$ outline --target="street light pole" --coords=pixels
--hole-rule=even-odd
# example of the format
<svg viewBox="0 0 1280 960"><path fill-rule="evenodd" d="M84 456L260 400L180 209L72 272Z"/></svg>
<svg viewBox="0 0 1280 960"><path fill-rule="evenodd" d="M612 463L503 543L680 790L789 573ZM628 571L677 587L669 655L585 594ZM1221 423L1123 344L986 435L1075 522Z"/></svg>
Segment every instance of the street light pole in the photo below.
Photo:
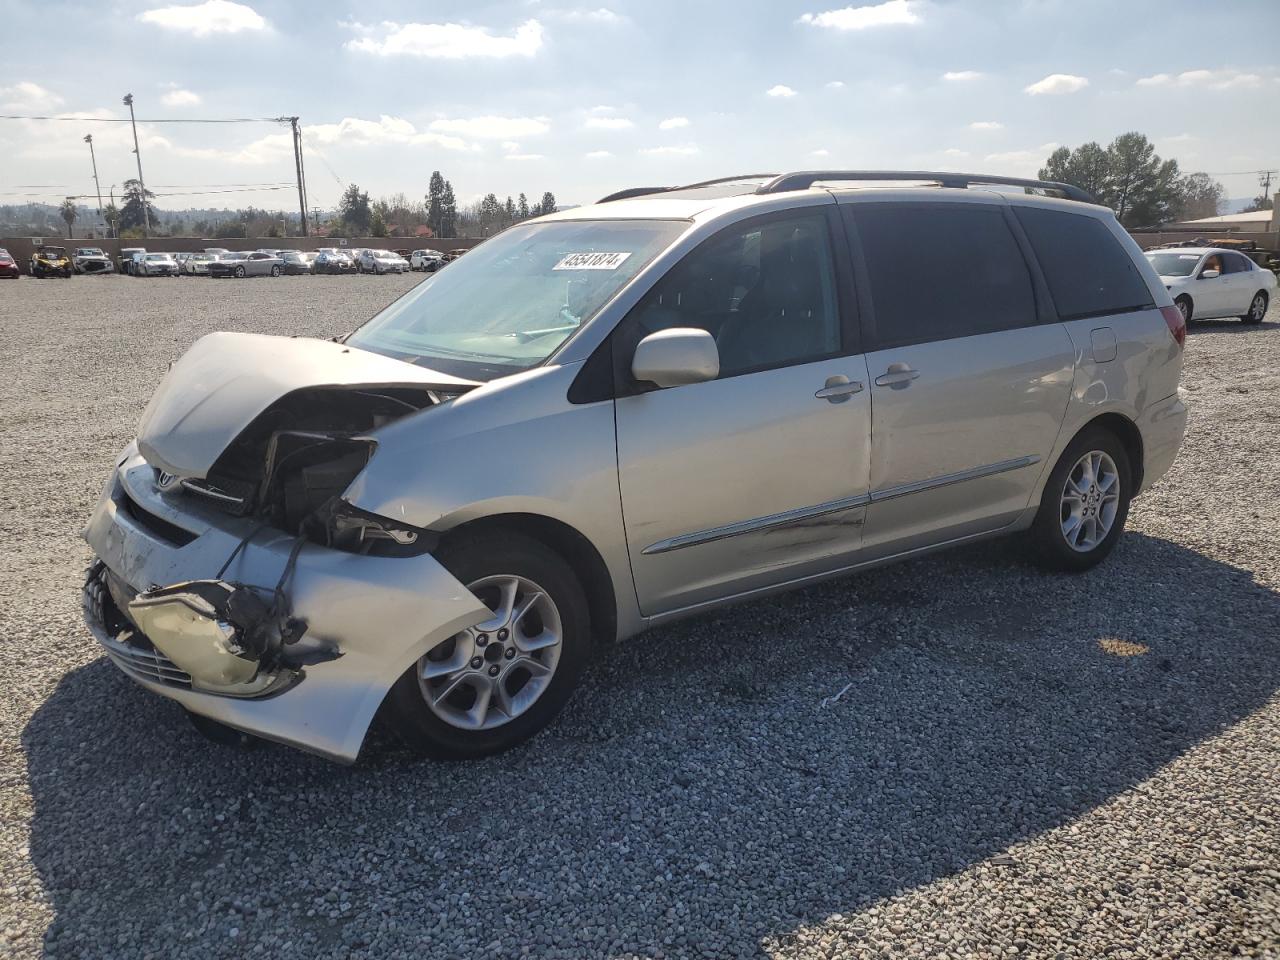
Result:
<svg viewBox="0 0 1280 960"><path fill-rule="evenodd" d="M98 204L98 212L100 219L102 216L102 209L100 183L96 166L96 159L93 146L93 139L91 134L85 134L84 141L89 145Z"/></svg>
<svg viewBox="0 0 1280 960"><path fill-rule="evenodd" d="M134 111L132 93L127 93L122 100L123 104L129 107L130 111L131 126L135 145L134 151L137 161L138 177L144 221L144 237L149 236L150 224L145 184L143 178Z"/></svg>
<svg viewBox="0 0 1280 960"><path fill-rule="evenodd" d="M112 239L119 239L118 232L118 212L114 198L114 188L115 184L111 184L109 192L110 198L110 209L116 213L116 219L109 224L110 228L109 232Z"/></svg>

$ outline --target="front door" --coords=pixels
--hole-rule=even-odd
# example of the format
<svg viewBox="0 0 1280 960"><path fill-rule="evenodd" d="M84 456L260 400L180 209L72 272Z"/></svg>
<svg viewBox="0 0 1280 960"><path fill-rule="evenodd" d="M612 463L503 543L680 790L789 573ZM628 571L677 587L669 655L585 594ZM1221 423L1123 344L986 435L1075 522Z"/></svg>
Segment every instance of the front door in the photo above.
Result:
<svg viewBox="0 0 1280 960"><path fill-rule="evenodd" d="M854 326L843 319L832 250L839 238L831 205L757 218L728 228L699 246L661 279L620 325L613 339L620 393L616 403L619 478L628 547L641 611L651 616L813 575L850 562L861 542L870 460L870 395L864 358L856 351ZM716 337L721 374L713 381L649 390L629 377L630 359L636 343L649 333L677 327L701 327Z"/></svg>
<svg viewBox="0 0 1280 960"><path fill-rule="evenodd" d="M998 529L1022 514L1052 449L1067 406L1074 373L1074 346L1061 322L1041 322L1030 269L1001 206L978 203L875 203L848 205L873 307L866 329L873 412L871 499L864 536L864 556L873 558ZM921 260L919 242L929 238L929 255Z"/></svg>

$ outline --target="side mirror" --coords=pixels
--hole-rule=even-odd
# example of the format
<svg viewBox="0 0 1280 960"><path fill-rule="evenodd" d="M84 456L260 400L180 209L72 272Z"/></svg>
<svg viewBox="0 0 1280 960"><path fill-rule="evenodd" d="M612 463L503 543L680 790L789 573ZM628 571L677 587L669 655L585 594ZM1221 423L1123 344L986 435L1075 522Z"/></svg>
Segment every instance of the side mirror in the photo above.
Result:
<svg viewBox="0 0 1280 960"><path fill-rule="evenodd" d="M705 330L693 328L673 328L651 334L642 339L635 350L631 367L632 374L638 381L651 382L662 388L714 380L719 374L720 364L717 346L713 337Z"/></svg>
<svg viewBox="0 0 1280 960"><path fill-rule="evenodd" d="M1214 279L1220 277L1220 271L1216 269L1204 269L1200 275L1200 279Z"/></svg>

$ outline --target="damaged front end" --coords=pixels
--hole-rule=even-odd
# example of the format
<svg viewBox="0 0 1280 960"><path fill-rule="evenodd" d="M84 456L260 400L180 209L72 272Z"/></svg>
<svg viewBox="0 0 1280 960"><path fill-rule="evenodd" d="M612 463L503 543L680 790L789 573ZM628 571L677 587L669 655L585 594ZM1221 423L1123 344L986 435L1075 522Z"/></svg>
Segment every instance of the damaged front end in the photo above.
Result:
<svg viewBox="0 0 1280 960"><path fill-rule="evenodd" d="M98 556L84 587L86 618L115 663L135 678L167 689L243 700L266 700L298 684L312 667L342 658L352 638L350 628L334 625L359 620L356 611L400 595L399 588L372 590L370 580L395 584L401 575L374 577L376 558L419 558L419 576L437 577L437 566L425 553L434 543L429 533L359 510L341 498L376 450L378 428L446 401L475 385L331 342L217 333L200 341L171 369L142 416L135 455L126 454L86 535ZM316 590L317 571L344 566L342 555L368 557L355 580L337 579L324 591ZM476 602L445 586L446 607ZM358 657L353 675L390 668ZM292 580L301 555L308 570L305 584ZM347 681L334 675L325 682L346 690Z"/></svg>

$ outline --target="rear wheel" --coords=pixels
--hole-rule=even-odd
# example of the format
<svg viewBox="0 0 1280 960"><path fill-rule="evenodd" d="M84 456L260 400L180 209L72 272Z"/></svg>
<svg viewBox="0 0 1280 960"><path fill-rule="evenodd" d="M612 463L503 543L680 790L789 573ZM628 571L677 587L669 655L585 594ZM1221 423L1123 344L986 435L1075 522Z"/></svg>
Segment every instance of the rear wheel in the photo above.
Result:
<svg viewBox="0 0 1280 960"><path fill-rule="evenodd" d="M281 269L279 265L274 265L271 269L271 277L279 277L281 274Z"/></svg>
<svg viewBox="0 0 1280 960"><path fill-rule="evenodd" d="M1114 434L1100 426L1085 430L1070 443L1051 473L1042 495L1041 504L1030 533L1033 545L1042 564L1053 569L1077 572L1087 570L1106 558L1122 534L1132 496L1132 470L1125 447Z"/></svg>
<svg viewBox="0 0 1280 960"><path fill-rule="evenodd" d="M569 565L543 544L517 534L488 534L447 544L436 554L441 563L488 607L492 616L433 647L404 673L390 691L387 702L392 721L403 739L418 753L439 759L467 759L506 750L536 734L556 716L573 692L588 657L590 645L589 613L583 589Z"/></svg>
<svg viewBox="0 0 1280 960"><path fill-rule="evenodd" d="M246 275L246 269L242 266L236 266L234 273L235 278L244 278Z"/></svg>
<svg viewBox="0 0 1280 960"><path fill-rule="evenodd" d="M1260 324L1267 311L1268 303L1268 297L1265 291L1258 291L1255 295L1246 314L1238 318L1243 322L1247 324Z"/></svg>

